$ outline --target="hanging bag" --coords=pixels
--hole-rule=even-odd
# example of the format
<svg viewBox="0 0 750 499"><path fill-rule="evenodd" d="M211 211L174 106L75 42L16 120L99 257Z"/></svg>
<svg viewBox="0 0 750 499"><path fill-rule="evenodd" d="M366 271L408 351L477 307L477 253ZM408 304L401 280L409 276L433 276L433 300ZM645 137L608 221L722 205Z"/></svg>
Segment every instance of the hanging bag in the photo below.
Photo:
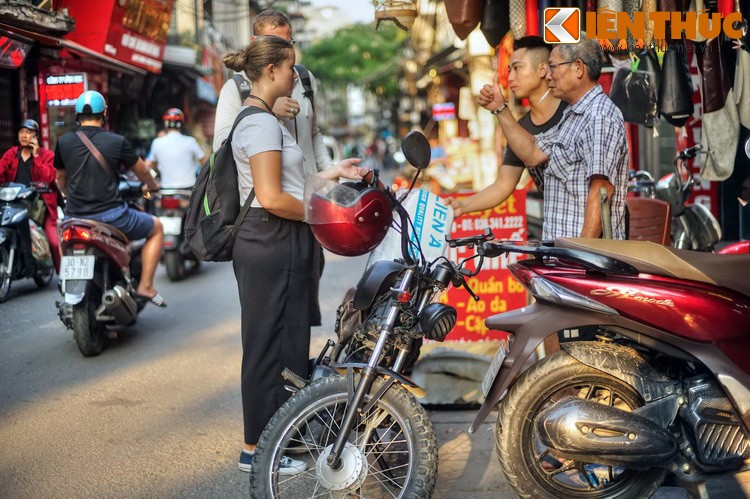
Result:
<svg viewBox="0 0 750 499"><path fill-rule="evenodd" d="M658 109L659 71L658 64L653 51L644 51L637 57L633 56L633 61L630 68L621 68L615 74L610 95L611 100L616 104L621 111L626 122L635 123L651 127L658 121Z"/></svg>
<svg viewBox="0 0 750 499"><path fill-rule="evenodd" d="M456 34L461 40L465 40L479 23L482 11L482 0L446 0L444 2L448 19L452 26Z"/></svg>
<svg viewBox="0 0 750 499"><path fill-rule="evenodd" d="M671 124L676 127L683 127L694 112L693 95L694 91L686 57L686 45L684 39L670 46L664 56L658 102L660 114Z"/></svg>
<svg viewBox="0 0 750 499"><path fill-rule="evenodd" d="M484 0L484 4L480 29L489 43L493 47L497 47L505 35L510 29L509 6L509 0Z"/></svg>

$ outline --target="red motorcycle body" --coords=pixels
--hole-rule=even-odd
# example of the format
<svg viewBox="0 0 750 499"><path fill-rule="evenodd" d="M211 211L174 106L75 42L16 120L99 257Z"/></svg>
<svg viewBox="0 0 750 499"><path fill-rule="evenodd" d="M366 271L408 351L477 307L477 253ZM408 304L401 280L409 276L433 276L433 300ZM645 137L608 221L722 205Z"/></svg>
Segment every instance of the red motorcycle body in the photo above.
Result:
<svg viewBox="0 0 750 499"><path fill-rule="evenodd" d="M62 255L72 254L73 249L78 248L91 247L101 252L115 264L126 275L130 262L131 256L127 246L127 238L111 226L91 220L81 219L69 219L62 223L62 236L60 242L61 251Z"/></svg>

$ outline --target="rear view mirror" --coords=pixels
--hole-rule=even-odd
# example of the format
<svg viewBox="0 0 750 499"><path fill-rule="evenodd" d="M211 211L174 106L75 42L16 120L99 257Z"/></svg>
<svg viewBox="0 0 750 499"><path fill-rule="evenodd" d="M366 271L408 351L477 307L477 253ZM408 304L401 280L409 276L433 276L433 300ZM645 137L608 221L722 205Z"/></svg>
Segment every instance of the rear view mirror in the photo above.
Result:
<svg viewBox="0 0 750 499"><path fill-rule="evenodd" d="M420 131L413 131L408 133L402 142L402 150L407 161L413 166L421 170L425 168L429 165L431 157L431 147L426 137Z"/></svg>

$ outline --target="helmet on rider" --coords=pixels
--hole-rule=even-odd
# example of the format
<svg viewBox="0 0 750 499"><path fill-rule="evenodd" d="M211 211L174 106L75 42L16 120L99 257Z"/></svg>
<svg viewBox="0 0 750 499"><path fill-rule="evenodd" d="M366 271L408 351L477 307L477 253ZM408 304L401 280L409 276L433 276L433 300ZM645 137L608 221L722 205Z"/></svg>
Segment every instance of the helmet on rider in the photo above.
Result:
<svg viewBox="0 0 750 499"><path fill-rule="evenodd" d="M25 119L21 124L18 128L19 128L19 132L22 129L26 129L34 131L37 137L39 134L39 126L37 122L35 120L31 119Z"/></svg>
<svg viewBox="0 0 750 499"><path fill-rule="evenodd" d="M92 115L104 114L107 107L104 97L98 91L87 91L81 94L77 100L75 108L77 114Z"/></svg>
<svg viewBox="0 0 750 499"><path fill-rule="evenodd" d="M162 118L164 123L165 128L174 128L178 129L181 128L185 120L184 113L180 109L176 108L169 108L165 113Z"/></svg>
<svg viewBox="0 0 750 499"><path fill-rule="evenodd" d="M345 256L358 256L371 251L383 240L392 221L391 205L385 194L377 188L363 182L349 182L341 184L323 179L315 175L309 175L306 182L305 193L305 204L306 220L319 243L325 248L334 253Z"/></svg>

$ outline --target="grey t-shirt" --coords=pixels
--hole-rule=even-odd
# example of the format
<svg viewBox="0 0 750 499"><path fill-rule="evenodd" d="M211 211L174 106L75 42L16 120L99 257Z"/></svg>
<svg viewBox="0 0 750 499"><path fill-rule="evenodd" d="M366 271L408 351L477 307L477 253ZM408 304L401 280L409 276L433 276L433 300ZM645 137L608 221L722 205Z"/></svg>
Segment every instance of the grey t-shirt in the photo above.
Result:
<svg viewBox="0 0 750 499"><path fill-rule="evenodd" d="M316 173L315 164L311 165L310 171L306 171L302 151L287 129L272 115L265 113L257 113L245 118L237 125L232 140L232 152L237 165L240 196L240 202L244 203L254 185L249 161L252 156L269 151L282 151L282 161L281 184L282 191L286 192L299 200L303 200L305 177L307 173ZM251 207L262 207L256 196Z"/></svg>

